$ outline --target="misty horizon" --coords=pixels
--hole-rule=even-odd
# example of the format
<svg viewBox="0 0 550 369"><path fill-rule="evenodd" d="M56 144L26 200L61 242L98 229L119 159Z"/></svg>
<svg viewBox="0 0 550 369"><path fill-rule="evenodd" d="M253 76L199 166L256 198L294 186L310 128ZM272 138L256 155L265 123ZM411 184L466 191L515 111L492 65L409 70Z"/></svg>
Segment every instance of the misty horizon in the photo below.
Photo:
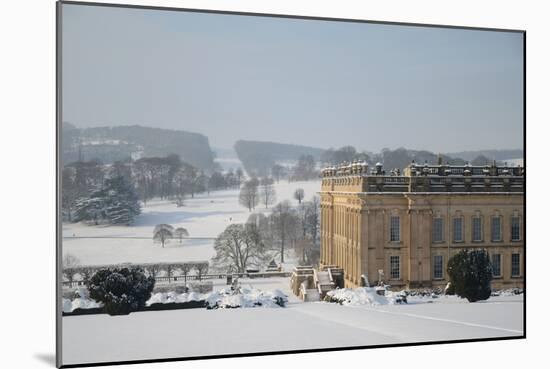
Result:
<svg viewBox="0 0 550 369"><path fill-rule="evenodd" d="M302 146L325 150L330 149L338 149L347 146L353 146L351 145L347 145L328 147L307 145L299 142L279 142L271 141L268 139L259 139L255 140L251 139L237 139L244 141L254 141L258 142L282 144ZM505 147L493 148L479 147L479 148L464 150L458 150L442 152L433 151L434 153L449 154L464 152L493 151L502 151L523 150L523 147ZM389 147L384 147L378 151L363 147L354 147L359 152L363 152L378 153L385 149L394 150L401 148L414 151L432 151L428 149L412 146L408 147L403 146ZM155 127L131 124L109 126L105 125L101 125L85 127L80 126L72 122L64 122L64 124L70 124L79 129L94 128L117 127L126 127L137 126L151 128L159 128L161 127ZM232 151L234 154L234 146L235 142L229 146L225 147L210 144L212 151L216 152L217 150L226 151ZM201 132L194 132L176 128L161 128L162 129L178 131L184 131L190 133L200 134L206 136L210 140L208 136Z"/></svg>

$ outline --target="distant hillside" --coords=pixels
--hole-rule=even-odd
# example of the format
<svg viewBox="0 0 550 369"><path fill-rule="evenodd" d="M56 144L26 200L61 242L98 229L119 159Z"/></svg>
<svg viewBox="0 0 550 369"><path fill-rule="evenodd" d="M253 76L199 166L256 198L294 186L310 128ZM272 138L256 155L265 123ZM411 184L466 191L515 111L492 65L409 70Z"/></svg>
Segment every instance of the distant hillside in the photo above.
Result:
<svg viewBox="0 0 550 369"><path fill-rule="evenodd" d="M79 156L84 160L98 159L106 163L131 157L135 159L140 157L163 156L170 154L177 154L184 161L199 168L207 170L214 168L214 156L207 137L200 134L183 131L137 126L97 127L80 129L70 124L64 123L62 133L62 159L65 164L78 160Z"/></svg>
<svg viewBox="0 0 550 369"><path fill-rule="evenodd" d="M490 159L491 160L504 161L510 159L514 159L523 158L523 149L506 149L501 150L485 150L465 151L445 154L454 157L459 157L465 160L472 161L477 157L482 156Z"/></svg>
<svg viewBox="0 0 550 369"><path fill-rule="evenodd" d="M398 168L402 169L409 165L413 160L417 163L422 163L426 162L432 164L436 164L440 156L443 163L447 163L453 165L464 165L468 163L475 165L490 165L495 159L500 166L507 161L511 164L510 159L523 158L523 150L487 150L469 151L443 154L439 154L424 150L412 150L403 148L399 148L394 150L383 149L381 153L373 154L370 158L370 163L378 162L382 162L385 168Z"/></svg>
<svg viewBox="0 0 550 369"><path fill-rule="evenodd" d="M240 140L235 143L234 148L247 173L262 176L268 175L270 170L275 163L298 160L301 155L312 155L316 162L320 157L324 150L322 149L297 145L269 142Z"/></svg>
<svg viewBox="0 0 550 369"><path fill-rule="evenodd" d="M372 162L379 161L383 163L384 167L387 170L394 168L402 169L408 166L413 160L417 163L422 163L426 162L432 164L437 163L439 155L429 151L421 150L412 150L403 148L399 148L394 150L384 150L379 154L374 155L371 160ZM454 165L463 165L468 162L462 158L455 157L448 155L441 155L442 162Z"/></svg>

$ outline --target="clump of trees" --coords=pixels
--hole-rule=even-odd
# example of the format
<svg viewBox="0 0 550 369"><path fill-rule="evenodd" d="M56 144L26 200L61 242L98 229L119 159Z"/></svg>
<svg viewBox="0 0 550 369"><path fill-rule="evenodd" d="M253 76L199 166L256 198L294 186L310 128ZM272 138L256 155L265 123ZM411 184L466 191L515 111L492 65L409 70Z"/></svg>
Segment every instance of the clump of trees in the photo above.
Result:
<svg viewBox="0 0 550 369"><path fill-rule="evenodd" d="M97 225L101 223L118 224L130 224L141 211L139 200L132 186L121 175L113 178L107 178L104 182L103 187L94 191L87 197L81 198L74 203L73 221L90 221Z"/></svg>
<svg viewBox="0 0 550 369"><path fill-rule="evenodd" d="M174 237L174 227L168 224L160 224L156 225L153 231L153 241L161 243L161 244L164 249L165 243L166 243L171 239Z"/></svg>
<svg viewBox="0 0 550 369"><path fill-rule="evenodd" d="M450 281L450 287L456 295L466 299L470 302L474 302L488 299L491 294L492 266L489 255L486 250L462 250L449 259L447 270Z"/></svg>
<svg viewBox="0 0 550 369"><path fill-rule="evenodd" d="M260 180L260 189L259 191L260 201L265 207L267 209L269 205L275 204L276 200L276 192L273 183L273 178L265 177Z"/></svg>
<svg viewBox="0 0 550 369"><path fill-rule="evenodd" d="M251 211L258 205L260 198L258 189L259 185L259 180L256 178L252 178L245 182L241 188L239 196L239 203L243 206L247 208Z"/></svg>
<svg viewBox="0 0 550 369"><path fill-rule="evenodd" d="M241 271L247 268L265 266L268 261L277 258L284 264L285 256L290 250L294 250L300 257L300 263L314 265L318 263L319 257L320 242L319 238L320 204L318 197L313 197L311 201L303 201L298 207L293 207L288 200L279 203L272 207L270 214L256 213L251 214L245 224L232 224L219 236L215 244L216 254L214 265L218 269L229 269ZM241 261L242 256L246 262Z"/></svg>
<svg viewBox="0 0 550 369"><path fill-rule="evenodd" d="M315 158L311 155L301 155L295 165L291 171L291 176L288 180L297 181L305 181L317 178L319 177L319 171L318 171Z"/></svg>
<svg viewBox="0 0 550 369"><path fill-rule="evenodd" d="M239 195L239 202L242 206L248 208L250 212L259 204L263 205L267 209L268 207L276 202L276 192L273 184L274 180L269 177L258 179L254 177L245 182L241 188Z"/></svg>
<svg viewBox="0 0 550 369"><path fill-rule="evenodd" d="M153 241L161 244L164 249L166 243L175 238L179 239L179 243L182 243L184 238L189 237L189 233L186 228L181 227L175 228L171 225L167 224L159 224L154 227L153 233Z"/></svg>
<svg viewBox="0 0 550 369"><path fill-rule="evenodd" d="M111 315L124 315L140 309L144 307L146 302L151 296L155 283L155 278L146 275L142 268L114 268L112 269L103 269L96 272L91 278L88 285L91 298L104 304L104 311Z"/></svg>
<svg viewBox="0 0 550 369"><path fill-rule="evenodd" d="M319 198L314 196L311 201L301 202L298 207L292 207L289 201L284 201L274 206L272 212L266 220L269 226L265 228L264 236L269 240L272 249L277 250L276 254L280 257L280 262L284 264L285 250L294 249L301 258L301 264L313 265L318 263L320 243L319 238L320 216L320 205Z"/></svg>
<svg viewBox="0 0 550 369"><path fill-rule="evenodd" d="M305 194L305 193L304 189L300 188L299 188L297 189L296 189L293 195L293 196L301 205L303 198L304 200Z"/></svg>
<svg viewBox="0 0 550 369"><path fill-rule="evenodd" d="M321 157L321 161L328 164L337 164L345 162L351 162L355 160L360 161L369 161L370 159L369 155L365 152L359 152L352 146L344 146L338 149L333 149L331 148L323 152Z"/></svg>
<svg viewBox="0 0 550 369"><path fill-rule="evenodd" d="M116 178L121 178L125 186L124 190L137 199L145 204L152 198L171 199L179 206L183 206L185 197L194 197L196 193L239 187L244 175L242 169L238 168L237 171L230 170L224 173L217 171L212 171L209 175L193 166L183 161L176 155L169 155L165 157L144 157L137 160L128 159L117 161L111 164L107 165L98 160L84 161L78 161L65 165L62 171L62 192L61 197L63 217L69 221L91 220L98 223L104 220L110 221L108 216L103 220L101 216L102 210L97 198L99 193L110 195L108 188ZM75 214L85 204L90 211L84 219ZM132 218L131 211L129 215Z"/></svg>
<svg viewBox="0 0 550 369"><path fill-rule="evenodd" d="M277 242L280 246L280 262L284 264L285 249L294 237L296 233L297 225L297 221L298 219L294 210L291 206L289 200L278 203L274 208L269 220L272 224L271 230L272 234L267 236L270 236L272 240L276 240L279 241L272 244L274 247Z"/></svg>
<svg viewBox="0 0 550 369"><path fill-rule="evenodd" d="M279 164L274 164L271 169L271 174L274 179L278 184L280 180L281 179L287 175L287 171L286 168Z"/></svg>

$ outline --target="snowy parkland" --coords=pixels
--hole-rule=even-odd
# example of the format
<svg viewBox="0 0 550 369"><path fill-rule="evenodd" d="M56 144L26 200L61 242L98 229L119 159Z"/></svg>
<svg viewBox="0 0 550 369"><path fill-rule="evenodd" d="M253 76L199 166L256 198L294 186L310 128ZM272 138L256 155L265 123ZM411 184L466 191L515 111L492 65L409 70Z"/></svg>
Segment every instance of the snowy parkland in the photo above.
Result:
<svg viewBox="0 0 550 369"><path fill-rule="evenodd" d="M122 263L187 262L208 261L215 255L214 240L230 224L245 223L251 213L238 203L239 189L230 189L198 194L193 198L186 198L184 206L179 207L171 200L158 200L148 201L142 208L142 212L131 226L100 225L96 226L79 223L64 223L62 232L63 236L62 250L64 255L69 254L76 256L82 265L104 265ZM298 188L303 188L305 192L305 200L310 200L320 189L320 181L292 182L282 181L274 185L278 202L289 199L294 206L299 204L293 197L293 193ZM164 223L187 229L191 238L182 241L172 240L163 248L158 244L154 244L152 238L155 225ZM269 213L272 209L258 205L254 211ZM292 269L292 263L284 267Z"/></svg>
<svg viewBox="0 0 550 369"><path fill-rule="evenodd" d="M110 316L106 314L67 316L62 318L64 364L167 358L331 348L484 338L522 336L524 331L523 321L524 311L523 295L505 294L492 297L485 301L472 303L454 296L409 296L407 304L395 304L391 296L380 298L368 293L353 295L354 300L348 304L321 302L303 302L290 291L289 278L274 277L268 278L241 279L240 284L252 294L267 296L277 290L289 297L285 307L267 304L261 307L233 309L193 309L137 312L124 316ZM83 265L98 265L122 263L183 262L209 261L214 255L214 240L229 224L246 222L250 212L238 204L238 190L233 189L197 195L187 199L184 207L177 207L173 202L156 200L146 204L132 226L95 226L67 223L63 224L63 254L75 255ZM153 227L161 222L186 228L192 237L181 242L173 240L163 248L152 240ZM291 182L282 181L275 185L277 201L288 200L297 205L292 195L296 188L304 188L307 201L320 189L319 181ZM155 293L150 302L163 302L192 297ZM213 291L220 291L228 287L225 280L213 280ZM292 270L295 259L290 254L283 270ZM270 212L260 206L255 211Z"/></svg>

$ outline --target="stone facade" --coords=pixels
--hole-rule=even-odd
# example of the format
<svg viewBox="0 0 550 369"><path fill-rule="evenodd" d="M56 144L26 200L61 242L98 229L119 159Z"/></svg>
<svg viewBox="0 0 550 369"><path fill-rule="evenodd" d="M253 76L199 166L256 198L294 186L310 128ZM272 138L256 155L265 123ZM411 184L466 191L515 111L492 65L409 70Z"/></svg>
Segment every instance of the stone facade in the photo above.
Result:
<svg viewBox="0 0 550 369"><path fill-rule="evenodd" d="M322 173L321 200L321 265L335 265L344 268L345 287L361 286L361 276L366 276L371 283L378 281L380 271L385 283L404 288L443 287L447 284L446 266L450 257L461 249L487 249L494 263L493 288L524 287L524 170L520 167L499 167L495 165L484 167L411 164L402 174L396 169L387 176L380 164L370 171L364 162L323 169Z"/></svg>

